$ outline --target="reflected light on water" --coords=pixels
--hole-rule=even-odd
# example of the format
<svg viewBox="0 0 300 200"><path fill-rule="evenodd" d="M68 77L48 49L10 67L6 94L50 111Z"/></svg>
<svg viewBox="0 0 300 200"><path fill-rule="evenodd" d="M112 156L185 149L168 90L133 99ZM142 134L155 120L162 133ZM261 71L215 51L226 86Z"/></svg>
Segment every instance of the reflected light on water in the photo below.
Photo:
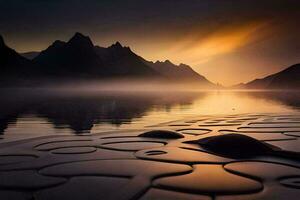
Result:
<svg viewBox="0 0 300 200"><path fill-rule="evenodd" d="M127 93L100 93L73 95L59 94L35 94L15 96L8 96L6 100L2 99L0 107L1 132L5 134L39 134L43 133L50 134L100 132L98 131L125 128L142 128L147 125L154 125L160 123L177 120L189 117L209 115L230 115L252 113L285 113L290 114L299 113L300 103L299 93L289 92L284 93L280 92L252 91L209 91L211 92L169 93L156 92L144 93L131 92Z"/></svg>

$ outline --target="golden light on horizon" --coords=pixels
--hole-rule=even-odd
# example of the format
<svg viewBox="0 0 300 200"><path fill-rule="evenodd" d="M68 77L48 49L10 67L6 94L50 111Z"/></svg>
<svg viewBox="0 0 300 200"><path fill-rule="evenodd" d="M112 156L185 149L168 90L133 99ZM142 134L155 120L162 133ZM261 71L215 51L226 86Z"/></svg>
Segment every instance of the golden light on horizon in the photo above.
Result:
<svg viewBox="0 0 300 200"><path fill-rule="evenodd" d="M245 45L253 39L252 35L257 29L261 27L261 24L251 24L244 27L239 28L239 29L223 33L224 32L219 32L215 33L208 37L202 40L196 42L195 46L185 52L187 58L191 60L191 64L195 65L201 63L202 63L214 58L214 56L217 56L232 52L240 47Z"/></svg>
<svg viewBox="0 0 300 200"><path fill-rule="evenodd" d="M182 60L191 65L196 65L204 63L217 56L223 55L234 51L248 44L252 41L256 39L261 35L257 34L257 31L267 26L269 24L266 22L254 22L247 24L236 27L231 27L219 29L213 32L208 34L204 34L195 30L191 31L191 33L177 41L175 44L168 49L171 60L174 60L176 62L182 62Z"/></svg>
<svg viewBox="0 0 300 200"><path fill-rule="evenodd" d="M150 61L159 61L169 60L176 64L184 63L191 66L195 71L204 76L214 83L218 83L227 86L250 81L256 78L261 78L270 74L275 73L288 66L298 62L297 58L291 59L274 64L275 60L265 59L265 50L270 50L268 46L276 34L283 29L275 26L272 20L258 20L241 23L229 23L219 24L213 28L208 24L199 24L189 28L191 30L185 30L180 33L175 32L171 34L164 32L160 32L150 36L138 37L142 32L126 32L122 33L116 32L108 36L85 33L91 37L95 45L107 47L116 41L120 41L124 46L128 46L137 54ZM65 35L60 37L52 36L53 39L48 39L42 43L38 40L29 44L25 43L19 49L27 49L35 51L39 51L44 49L52 43L54 38L66 41L72 36L73 32L69 35ZM14 47L15 43L20 41L7 40L8 45ZM261 55L255 53L262 52ZM20 52L27 52L24 50Z"/></svg>
<svg viewBox="0 0 300 200"><path fill-rule="evenodd" d="M257 43L271 33L272 27L270 21L255 21L249 23L226 27L219 28L209 33L205 33L201 32L201 29L194 29L189 31L189 33L177 39L176 42L172 41L169 45L161 45L161 49L153 46L149 51L144 52L145 57L151 60L164 60L168 59L177 64L184 63L192 66L194 70L203 75L214 82L218 82L224 85L229 85L238 83L242 81L248 80L243 77L245 79L235 79L228 75L236 70L236 72L240 72L246 64L250 64L245 62L236 62L241 59L237 56L233 58L232 54L238 52L242 49ZM212 71L211 63L220 58L226 63L221 65L225 67ZM259 70L257 74L251 73L250 75L259 77L261 72ZM225 62L233 60L234 58L235 62Z"/></svg>

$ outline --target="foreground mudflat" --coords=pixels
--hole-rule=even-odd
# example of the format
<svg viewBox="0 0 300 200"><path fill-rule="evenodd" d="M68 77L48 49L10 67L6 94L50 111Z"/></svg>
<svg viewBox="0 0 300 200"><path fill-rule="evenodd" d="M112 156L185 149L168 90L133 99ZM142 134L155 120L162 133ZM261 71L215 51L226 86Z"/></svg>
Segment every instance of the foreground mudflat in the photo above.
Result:
<svg viewBox="0 0 300 200"><path fill-rule="evenodd" d="M0 141L0 199L35 199L39 200L48 199L134 199L210 199L225 200L229 199L248 200L299 199L300 191L300 116L292 115L247 114L243 115L219 116L203 116L150 126L140 130L124 130L103 133L78 135L53 135L18 139L14 136L4 135ZM243 144L243 148L238 148L239 144Z"/></svg>

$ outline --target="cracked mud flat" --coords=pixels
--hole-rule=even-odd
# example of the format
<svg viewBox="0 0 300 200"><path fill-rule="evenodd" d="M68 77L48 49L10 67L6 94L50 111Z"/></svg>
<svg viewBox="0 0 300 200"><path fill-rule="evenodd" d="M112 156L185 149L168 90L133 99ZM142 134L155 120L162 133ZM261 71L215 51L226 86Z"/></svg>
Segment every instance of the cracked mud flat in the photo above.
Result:
<svg viewBox="0 0 300 200"><path fill-rule="evenodd" d="M244 115L216 116L195 117L156 125L139 130L121 130L113 132L81 135L53 135L10 140L11 135L3 135L0 144L0 199L17 200L34 199L38 200L87 199L91 200L96 199L165 199L229 200L233 199L242 200L250 200L257 199L266 200L283 199L296 200L300 197L300 115L274 115L246 114ZM262 144L271 148L262 153L257 153L257 149ZM231 155L235 150L241 144L245 145L240 154ZM203 139L219 135L220 140L212 140ZM222 148L232 148L234 151L226 151L222 152ZM229 137L229 143L222 138L234 135L233 139ZM208 143L220 148L208 148ZM249 143L249 137L255 142ZM166 130L164 131L150 131L152 130Z"/></svg>

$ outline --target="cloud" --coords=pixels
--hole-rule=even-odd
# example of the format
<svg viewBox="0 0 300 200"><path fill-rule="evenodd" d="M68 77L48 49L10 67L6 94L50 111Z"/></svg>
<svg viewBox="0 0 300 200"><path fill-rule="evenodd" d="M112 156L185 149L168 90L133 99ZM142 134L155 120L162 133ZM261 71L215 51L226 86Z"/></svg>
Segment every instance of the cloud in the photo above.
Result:
<svg viewBox="0 0 300 200"><path fill-rule="evenodd" d="M215 57L234 52L240 48L245 46L263 37L262 30L267 28L270 29L269 23L264 21L260 22L253 22L237 26L221 27L209 33L203 34L201 31L200 33L194 32L176 42L174 46L169 49L170 55L172 55L173 59L178 60L178 58L184 58L187 63L194 65L202 64L209 61Z"/></svg>

